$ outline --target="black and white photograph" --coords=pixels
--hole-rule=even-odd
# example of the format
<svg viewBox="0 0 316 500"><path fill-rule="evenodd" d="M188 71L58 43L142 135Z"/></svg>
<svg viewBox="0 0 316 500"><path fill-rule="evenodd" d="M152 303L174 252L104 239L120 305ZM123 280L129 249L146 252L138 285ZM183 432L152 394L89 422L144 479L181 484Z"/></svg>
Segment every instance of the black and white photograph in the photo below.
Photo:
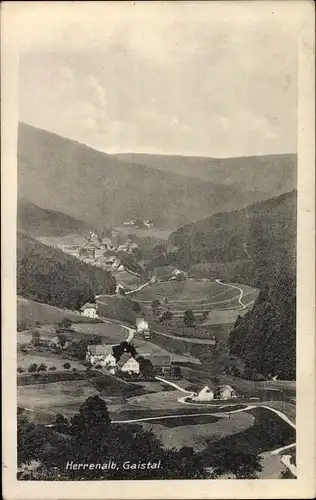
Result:
<svg viewBox="0 0 316 500"><path fill-rule="evenodd" d="M17 454L16 479L20 482L40 481L221 480L297 480L299 470L296 457L297 335L297 251L299 44L297 18L282 16L282 9L265 8L269 2L90 2L57 2L41 2L41 17L32 23L32 10L36 3L31 2L19 37L16 224L16 387Z"/></svg>

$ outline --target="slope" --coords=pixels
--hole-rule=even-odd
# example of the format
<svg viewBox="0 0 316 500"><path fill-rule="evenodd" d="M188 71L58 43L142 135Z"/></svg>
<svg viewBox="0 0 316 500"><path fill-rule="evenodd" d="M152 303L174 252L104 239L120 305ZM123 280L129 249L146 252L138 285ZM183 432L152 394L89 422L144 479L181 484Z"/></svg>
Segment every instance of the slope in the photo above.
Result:
<svg viewBox="0 0 316 500"><path fill-rule="evenodd" d="M294 154L265 155L259 156L228 158L194 157L190 156L127 153L115 155L117 159L130 163L135 163L160 170L198 178L208 182L209 181L222 185L233 186L243 189L247 186L247 189L257 192L258 200L263 199L263 195L270 198L279 194L290 191L296 187L296 178L297 156Z"/></svg>
<svg viewBox="0 0 316 500"><path fill-rule="evenodd" d="M95 295L115 293L115 280L111 274L99 268L90 266L66 254L59 250L45 245L31 238L24 233L17 233L17 294L25 298L55 306L74 310L79 308L87 301L93 301Z"/></svg>
<svg viewBox="0 0 316 500"><path fill-rule="evenodd" d="M18 183L20 195L43 207L61 212L94 224L103 222L121 224L124 220L132 218L152 218L156 226L174 228L189 221L193 221L222 210L230 210L245 206L253 201L254 197L253 193L231 186L225 186L169 172L164 172L135 164L128 164L104 153L99 152L79 143L22 123L19 127L18 150Z"/></svg>
<svg viewBox="0 0 316 500"><path fill-rule="evenodd" d="M185 268L189 268L194 264L210 264L215 271L220 270L221 277L229 280L248 284L255 287L261 288L274 280L274 278L284 272L295 276L296 202L296 190L282 195L250 206L244 209L227 213L220 213L195 223L186 225L180 228L170 236L169 244L177 249L167 255L164 260Z"/></svg>
<svg viewBox="0 0 316 500"><path fill-rule="evenodd" d="M24 198L18 198L17 217L17 230L25 233L35 238L39 236L63 236L76 233L81 234L89 230L87 223L73 218L60 212L44 209Z"/></svg>

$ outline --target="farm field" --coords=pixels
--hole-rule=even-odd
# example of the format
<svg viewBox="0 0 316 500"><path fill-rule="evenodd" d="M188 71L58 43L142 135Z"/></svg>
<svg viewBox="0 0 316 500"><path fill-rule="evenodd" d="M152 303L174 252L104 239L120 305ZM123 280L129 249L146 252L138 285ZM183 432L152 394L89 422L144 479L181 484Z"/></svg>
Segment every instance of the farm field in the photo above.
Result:
<svg viewBox="0 0 316 500"><path fill-rule="evenodd" d="M140 278L124 270L125 271L118 271L114 270L110 270L111 273L114 277L117 283L120 284L133 288L140 283Z"/></svg>
<svg viewBox="0 0 316 500"><path fill-rule="evenodd" d="M28 326L35 325L36 321L38 321L43 324L57 323L63 319L67 318L74 322L84 322L87 320L77 312L59 308L42 303L37 302L20 297L17 297L17 322L24 322Z"/></svg>
<svg viewBox="0 0 316 500"><path fill-rule="evenodd" d="M253 416L245 412L241 412L232 416L230 420L226 418L206 417L200 417L196 420L191 417L174 419L169 421L159 421L159 423L142 423L142 427L146 430L154 432L156 436L160 438L165 446L180 448L183 446L193 447L196 452L200 452L206 449L210 441L216 441L223 438L246 430L253 425L254 420ZM201 423L198 423L199 419Z"/></svg>
<svg viewBox="0 0 316 500"><path fill-rule="evenodd" d="M26 385L17 387L17 401L19 406L32 410L29 414L30 417L37 421L48 423L53 421L55 416L58 412L62 413L66 416L70 416L77 411L81 403L88 397L98 395L99 391L93 386L89 380L78 380L74 381L68 381L56 382L48 384Z"/></svg>
<svg viewBox="0 0 316 500"><path fill-rule="evenodd" d="M172 301L201 300L206 301L206 299L211 299L218 294L224 291L223 287L224 286L214 281L206 280L187 279L186 281L168 281L155 283L145 288L134 294L134 299L141 301L150 301L154 298L164 297Z"/></svg>
<svg viewBox="0 0 316 500"><path fill-rule="evenodd" d="M175 229L169 229L147 228L137 228L130 226L116 226L115 229L119 232L125 235L133 234L139 237L151 237L163 240L168 240L168 239L170 235L174 230Z"/></svg>
<svg viewBox="0 0 316 500"><path fill-rule="evenodd" d="M243 309L239 301L240 291L223 284L208 280L201 280L189 279L182 282L160 282L149 286L133 294L133 298L150 308L153 299L158 299L164 308L168 307L173 314L175 318L180 318L187 309L192 309L197 316L211 310L210 318L206 320L205 324L211 324L234 323L239 314L245 314L252 306L258 295L259 291L246 285L235 285L243 291L242 301L247 307Z"/></svg>
<svg viewBox="0 0 316 500"><path fill-rule="evenodd" d="M47 367L47 371L51 367L55 366L57 371L58 370L64 371L63 365L68 362L71 366L70 370L75 367L78 370L83 370L84 368L83 364L75 360L64 358L48 351L41 353L25 353L18 351L17 354L17 366L27 370L30 364L36 363L38 365L44 363Z"/></svg>

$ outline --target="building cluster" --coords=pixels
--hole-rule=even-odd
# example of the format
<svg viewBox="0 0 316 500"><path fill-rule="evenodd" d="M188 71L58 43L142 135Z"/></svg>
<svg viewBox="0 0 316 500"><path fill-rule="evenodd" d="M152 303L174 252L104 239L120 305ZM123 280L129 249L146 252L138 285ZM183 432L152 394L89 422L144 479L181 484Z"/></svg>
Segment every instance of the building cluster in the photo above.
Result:
<svg viewBox="0 0 316 500"><path fill-rule="evenodd" d="M101 344L97 345L91 345L87 346L86 361L94 366L100 366L108 370L111 374L115 375L119 372L138 375L141 374L144 360L150 361L151 364L155 373L166 374L170 373L171 369L171 357L167 355L163 355L143 353L138 353L134 355L130 352L121 352L119 345L112 345Z"/></svg>
<svg viewBox="0 0 316 500"><path fill-rule="evenodd" d="M192 401L203 402L211 401L216 400L225 400L235 398L237 397L236 391L232 387L228 385L219 385L217 386L213 384L209 384L204 386L200 391L201 392L196 393L191 397Z"/></svg>
<svg viewBox="0 0 316 500"><path fill-rule="evenodd" d="M145 220L134 219L132 220L123 222L123 226L128 227L141 228L145 228L149 229L154 227L153 219L152 221L151 219Z"/></svg>
<svg viewBox="0 0 316 500"><path fill-rule="evenodd" d="M112 240L106 237L101 240L93 231L89 235L88 241L82 245L60 245L60 249L64 252L84 262L104 269L122 271L124 270L124 266L121 261L120 254L124 253L132 255L138 247L137 244L128 239L126 243L120 245L114 244Z"/></svg>

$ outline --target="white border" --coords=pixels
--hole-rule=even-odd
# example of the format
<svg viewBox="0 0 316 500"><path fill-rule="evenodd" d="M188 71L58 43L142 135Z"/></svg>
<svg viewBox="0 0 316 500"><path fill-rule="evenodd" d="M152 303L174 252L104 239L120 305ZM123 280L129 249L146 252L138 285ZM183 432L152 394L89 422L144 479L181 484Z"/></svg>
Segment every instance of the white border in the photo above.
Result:
<svg viewBox="0 0 316 500"><path fill-rule="evenodd" d="M173 481L53 482L22 482L16 480L16 334L16 322L15 253L16 243L16 171L18 68L14 41L19 32L25 10L35 6L30 2L3 2L1 22L1 52L2 74L1 84L2 102L1 116L2 174L2 301L3 346L2 355L3 377L3 460L4 498L10 500L45 499L125 499L258 498L313 498L316 492L315 477L315 311L315 151L314 89L315 85L314 4L311 0L284 2L243 2L245 11L254 11L256 4L270 5L272 10L281 4L291 7L284 9L287 15L297 16L300 26L299 68L298 193L298 245L297 249L298 263L297 336L297 446L298 480L199 480ZM79 10L84 3L65 2L66 6ZM41 9L37 3L38 15L41 15ZM47 21L46 17L43 21L43 30ZM225 2L228 9L230 2Z"/></svg>

